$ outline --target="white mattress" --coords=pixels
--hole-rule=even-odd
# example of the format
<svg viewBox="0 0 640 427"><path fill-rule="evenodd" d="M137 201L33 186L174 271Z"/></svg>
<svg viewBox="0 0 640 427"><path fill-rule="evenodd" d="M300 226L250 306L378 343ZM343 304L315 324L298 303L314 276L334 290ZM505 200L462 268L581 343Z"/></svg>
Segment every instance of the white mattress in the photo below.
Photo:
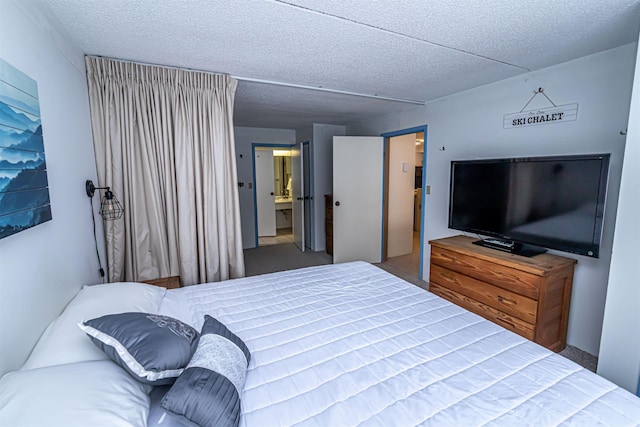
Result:
<svg viewBox="0 0 640 427"><path fill-rule="evenodd" d="M436 296L366 263L356 262L309 268L183 288L168 292L161 311L187 320L199 328L206 313L216 317L245 341L252 355L241 404L243 426L333 426L364 425L387 426L442 425L603 425L620 426L640 424L640 399L572 362Z"/></svg>

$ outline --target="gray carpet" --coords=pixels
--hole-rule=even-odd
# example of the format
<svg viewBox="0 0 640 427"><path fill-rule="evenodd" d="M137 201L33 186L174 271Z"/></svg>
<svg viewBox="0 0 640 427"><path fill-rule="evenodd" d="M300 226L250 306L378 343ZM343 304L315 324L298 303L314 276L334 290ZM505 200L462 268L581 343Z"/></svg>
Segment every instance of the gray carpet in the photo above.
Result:
<svg viewBox="0 0 640 427"><path fill-rule="evenodd" d="M302 253L294 244L290 243L248 249L244 251L246 276L252 276L274 272L311 266L328 264L332 264L332 257L324 252L307 251ZM568 346L559 354L594 372L597 366L597 357L575 347ZM388 272L420 287L428 290L428 282L418 279L414 271L403 271L400 264L385 262L376 265Z"/></svg>
<svg viewBox="0 0 640 427"><path fill-rule="evenodd" d="M567 345L567 347L562 351L559 354L571 360L585 368L593 372L596 372L598 359L597 357L575 347Z"/></svg>
<svg viewBox="0 0 640 427"><path fill-rule="evenodd" d="M245 270L245 275L250 276L318 265L331 264L333 258L324 252L314 252L309 250L303 253L292 243L273 245L244 250Z"/></svg>
<svg viewBox="0 0 640 427"><path fill-rule="evenodd" d="M417 273L404 271L396 265L388 262L373 264L384 270L396 276L401 278L406 281L427 290L429 289L429 283L418 278Z"/></svg>

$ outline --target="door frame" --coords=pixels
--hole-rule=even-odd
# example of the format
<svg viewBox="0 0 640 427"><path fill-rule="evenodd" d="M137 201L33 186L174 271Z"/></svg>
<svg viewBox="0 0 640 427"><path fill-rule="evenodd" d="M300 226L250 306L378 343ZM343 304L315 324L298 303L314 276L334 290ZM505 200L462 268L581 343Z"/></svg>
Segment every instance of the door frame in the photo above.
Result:
<svg viewBox="0 0 640 427"><path fill-rule="evenodd" d="M425 219L426 193L427 157L427 135L428 125L424 125L385 133L379 134L384 138L383 155L383 186L382 227L381 260L385 260L387 240L386 237L386 230L388 195L387 197L388 187L388 173L389 149L390 139L393 137L415 133L424 132L424 143L422 181L422 199L420 225L420 239L419 270L418 278L423 280L423 269L424 241L425 231L424 227Z"/></svg>
<svg viewBox="0 0 640 427"><path fill-rule="evenodd" d="M292 205L292 225L293 243L301 252L305 252L306 248L306 232L305 215L304 196L305 192L304 183L304 156L302 143L297 143L292 146L291 152L292 178L299 177L299 180L293 180L291 193ZM296 222L300 223L299 227L295 227Z"/></svg>
<svg viewBox="0 0 640 427"><path fill-rule="evenodd" d="M256 186L256 175L255 156L256 148L293 148L296 144L263 143L258 143L252 142L251 147L252 170L253 178L253 206L254 226L255 248L259 247L258 224L257 201Z"/></svg>
<svg viewBox="0 0 640 427"><path fill-rule="evenodd" d="M309 140L301 142L301 155L304 165L304 146L308 146L309 186L310 193L307 195L309 198L309 248L311 251L315 251L315 234L314 213L315 209L314 190L314 184L312 146ZM304 169L303 171L303 181L304 179Z"/></svg>

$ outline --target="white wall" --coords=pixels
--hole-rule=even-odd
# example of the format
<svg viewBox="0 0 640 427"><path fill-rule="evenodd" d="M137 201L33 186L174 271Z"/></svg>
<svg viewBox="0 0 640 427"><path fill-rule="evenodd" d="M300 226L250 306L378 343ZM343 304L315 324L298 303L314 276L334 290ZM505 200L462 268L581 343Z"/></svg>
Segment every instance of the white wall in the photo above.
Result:
<svg viewBox="0 0 640 427"><path fill-rule="evenodd" d="M640 180L640 50L637 58L627 137L620 189L614 240L608 284L601 342L598 364L598 373L630 391L636 394L640 375L640 334L637 330L640 326L640 267L638 251L638 242L640 242L640 228L638 224L640 217L640 191L638 187Z"/></svg>
<svg viewBox="0 0 640 427"><path fill-rule="evenodd" d="M239 195L243 248L255 248L255 219L254 196L253 170L252 157L252 143L269 144L286 144L291 145L296 142L296 130L284 129L252 128L248 127L234 127L238 181L245 184L239 188Z"/></svg>
<svg viewBox="0 0 640 427"><path fill-rule="evenodd" d="M310 142L312 145L313 141L313 125L307 127L296 129L296 143Z"/></svg>
<svg viewBox="0 0 640 427"><path fill-rule="evenodd" d="M426 182L431 188L431 194L427 196L425 212L425 241L460 233L447 228L449 169L451 160L480 158L610 152L611 156L609 189L600 259L568 255L578 259L574 280L568 335L568 343L593 354L598 354L614 228L625 137L619 133L627 127L636 48L635 43L463 92L428 103L426 107L418 107L348 126L348 135L374 135L428 124ZM520 111L538 87L543 87L546 94L557 104L579 103L578 121L515 129L502 129L503 114ZM428 245L424 249L424 277L428 277L430 249ZM539 95L528 108L546 106Z"/></svg>
<svg viewBox="0 0 640 427"><path fill-rule="evenodd" d="M0 56L15 67L37 81L40 105L52 214L53 220L0 240L0 350L0 374L19 367L46 326L64 307L83 285L100 282L93 238L89 199L84 190L85 179L97 180L90 124L87 85L82 52L76 49L58 29L58 24L49 21L45 14L31 3L3 0L0 16ZM98 234L102 237L102 226L98 220ZM99 236L99 246L103 248L103 239Z"/></svg>
<svg viewBox="0 0 640 427"><path fill-rule="evenodd" d="M346 128L346 134L350 136L379 136L384 133L413 128L427 124L427 112L426 107L420 106L410 106L403 109L397 110L392 113L380 116L374 117L370 119L350 124ZM427 143L428 135L425 135L425 143Z"/></svg>
<svg viewBox="0 0 640 427"><path fill-rule="evenodd" d="M323 251L326 249L325 233L325 194L333 194L333 136L344 136L347 128L344 126L320 124L313 124L313 130L312 147L313 177L314 235L314 251Z"/></svg>

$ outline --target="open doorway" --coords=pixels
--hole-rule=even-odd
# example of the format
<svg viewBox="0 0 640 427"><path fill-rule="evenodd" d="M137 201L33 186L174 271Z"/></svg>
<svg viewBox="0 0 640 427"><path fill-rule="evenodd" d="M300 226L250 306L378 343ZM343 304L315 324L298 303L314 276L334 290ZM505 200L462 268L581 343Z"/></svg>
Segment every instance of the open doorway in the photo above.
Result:
<svg viewBox="0 0 640 427"><path fill-rule="evenodd" d="M293 145L252 143L254 194L255 247L294 243L302 251L313 248L313 212L312 181L313 173L311 165L309 142Z"/></svg>
<svg viewBox="0 0 640 427"><path fill-rule="evenodd" d="M290 145L256 145L253 148L254 176L255 189L254 194L255 203L256 239L256 246L264 246L289 243L293 243L292 200L292 153Z"/></svg>
<svg viewBox="0 0 640 427"><path fill-rule="evenodd" d="M406 274L411 277L422 278L423 268L422 264L423 252L422 229L424 224L423 209L424 186L425 142L425 136L426 126L382 135L385 139L384 229L383 239L384 243L383 258L385 263Z"/></svg>

